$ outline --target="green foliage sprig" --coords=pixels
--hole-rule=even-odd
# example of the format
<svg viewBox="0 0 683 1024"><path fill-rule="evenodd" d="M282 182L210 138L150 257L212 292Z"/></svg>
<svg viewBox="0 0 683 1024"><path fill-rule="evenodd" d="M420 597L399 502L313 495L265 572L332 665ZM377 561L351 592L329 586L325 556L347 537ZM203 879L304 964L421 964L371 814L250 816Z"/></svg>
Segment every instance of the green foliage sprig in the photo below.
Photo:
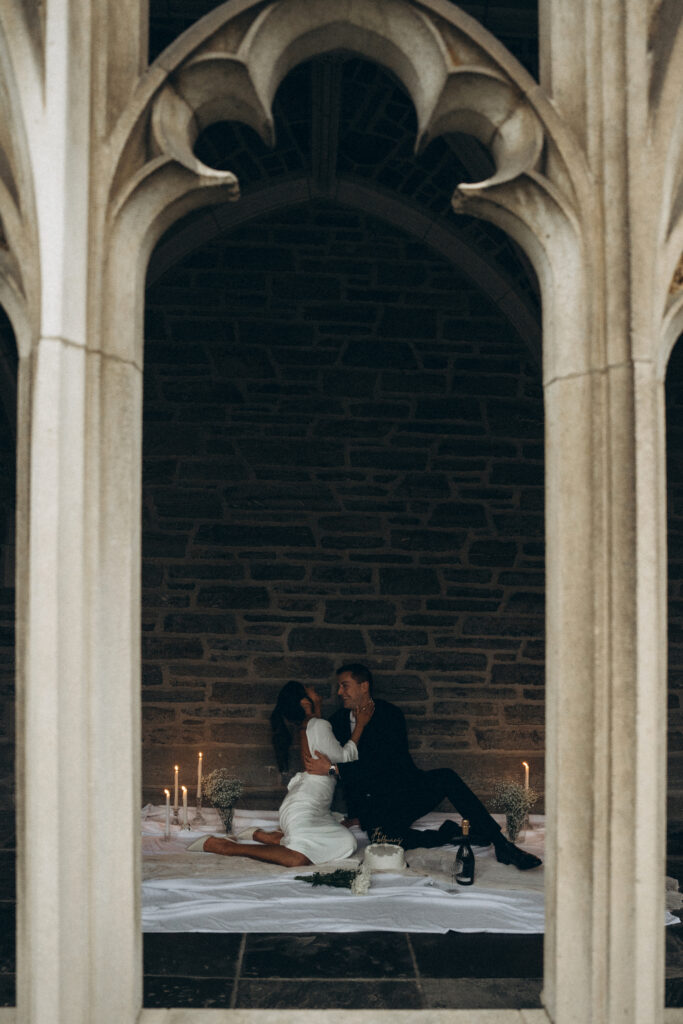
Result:
<svg viewBox="0 0 683 1024"><path fill-rule="evenodd" d="M363 865L356 870L340 868L328 873L315 872L311 875L294 877L298 880L302 880L313 886L320 886L324 885L333 887L350 889L353 895L363 895L368 892L371 885L371 872Z"/></svg>
<svg viewBox="0 0 683 1024"><path fill-rule="evenodd" d="M295 879L304 881L313 886L320 886L324 885L333 887L350 889L357 873L356 869L343 869L339 868L334 871L326 873L316 871L312 875L300 876L295 876Z"/></svg>

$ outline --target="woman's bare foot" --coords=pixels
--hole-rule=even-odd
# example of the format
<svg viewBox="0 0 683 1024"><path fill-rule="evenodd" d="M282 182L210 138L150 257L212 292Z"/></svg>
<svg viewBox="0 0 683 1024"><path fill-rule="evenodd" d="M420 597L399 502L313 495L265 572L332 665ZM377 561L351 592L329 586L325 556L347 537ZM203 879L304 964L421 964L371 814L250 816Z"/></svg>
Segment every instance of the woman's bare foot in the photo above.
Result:
<svg viewBox="0 0 683 1024"><path fill-rule="evenodd" d="M298 867L307 865L311 863L307 857L299 852L277 844L269 843L263 845L247 843L243 844L219 837L209 836L204 843L204 851L231 857L237 856L281 865L287 867Z"/></svg>
<svg viewBox="0 0 683 1024"><path fill-rule="evenodd" d="M279 845L284 834L281 830L271 831L273 832L257 828L253 834L253 839L258 842L268 845Z"/></svg>
<svg viewBox="0 0 683 1024"><path fill-rule="evenodd" d="M211 852L228 856L238 855L243 852L244 848L234 841L220 837L213 836L209 836L206 840L203 848L205 852Z"/></svg>

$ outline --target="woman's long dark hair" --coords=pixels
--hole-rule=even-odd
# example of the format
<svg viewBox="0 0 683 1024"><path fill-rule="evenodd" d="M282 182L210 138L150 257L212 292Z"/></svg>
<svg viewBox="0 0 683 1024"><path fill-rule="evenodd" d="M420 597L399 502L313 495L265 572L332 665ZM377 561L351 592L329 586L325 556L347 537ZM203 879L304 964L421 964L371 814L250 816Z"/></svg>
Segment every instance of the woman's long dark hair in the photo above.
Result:
<svg viewBox="0 0 683 1024"><path fill-rule="evenodd" d="M289 764L289 751L291 744L291 735L286 722L299 723L303 721L305 717L304 709L301 704L301 700L309 698L301 681L290 680L282 688L278 696L276 705L270 717L272 732L272 740L279 772L287 772Z"/></svg>

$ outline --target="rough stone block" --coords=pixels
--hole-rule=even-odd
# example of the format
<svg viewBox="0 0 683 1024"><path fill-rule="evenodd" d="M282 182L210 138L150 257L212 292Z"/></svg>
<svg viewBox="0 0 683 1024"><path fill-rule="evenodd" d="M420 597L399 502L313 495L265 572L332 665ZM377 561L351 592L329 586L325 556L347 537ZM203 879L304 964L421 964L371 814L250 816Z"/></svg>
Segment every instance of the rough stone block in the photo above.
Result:
<svg viewBox="0 0 683 1024"><path fill-rule="evenodd" d="M274 705L282 685L281 683L267 683L250 681L246 682L213 683L211 687L211 699L222 704Z"/></svg>
<svg viewBox="0 0 683 1024"><path fill-rule="evenodd" d="M427 690L419 675L404 673L389 673L383 671L374 678L374 693L376 697L399 703L407 701L425 701L428 696Z"/></svg>
<svg viewBox="0 0 683 1024"><path fill-rule="evenodd" d="M331 678L335 670L335 662L331 658L321 657L290 657L286 656L272 657L263 656L254 658L253 666L254 672L257 676L280 679L285 681L289 678L310 679L316 680Z"/></svg>
<svg viewBox="0 0 683 1024"><path fill-rule="evenodd" d="M516 750L523 754L528 751L535 750L543 750L545 745L544 732L540 727L535 729L495 728L481 728L475 727L474 731L479 748L487 750Z"/></svg>
<svg viewBox="0 0 683 1024"><path fill-rule="evenodd" d="M269 724L260 722L244 723L231 721L220 723L212 723L209 728L209 737L211 741L226 744L237 744L247 746L268 747L268 754L272 759L272 752L270 748L271 732Z"/></svg>
<svg viewBox="0 0 683 1024"><path fill-rule="evenodd" d="M371 642L374 646L387 647L394 647L401 648L411 646L427 646L429 637L427 631L423 630L389 629L374 630L370 629L368 633Z"/></svg>
<svg viewBox="0 0 683 1024"><path fill-rule="evenodd" d="M517 557L518 551L518 546L516 542L498 541L486 539L474 541L471 545L469 551L469 562L473 565L481 565L495 567L508 567L513 565Z"/></svg>
<svg viewBox="0 0 683 1024"><path fill-rule="evenodd" d="M163 490L155 489L152 493L154 505L160 517L195 518L219 518L222 513L222 501L218 494L205 491L190 490Z"/></svg>
<svg viewBox="0 0 683 1024"><path fill-rule="evenodd" d="M427 420L442 420L476 422L481 421L481 404L479 400L462 397L445 397L441 398L429 398L419 399L417 405L417 418Z"/></svg>
<svg viewBox="0 0 683 1024"><path fill-rule="evenodd" d="M161 668L155 665L143 664L141 667L141 683L144 688L152 686L160 686L163 682L163 676Z"/></svg>
<svg viewBox="0 0 683 1024"><path fill-rule="evenodd" d="M414 470L426 468L428 456L424 451L377 449L363 449L351 450L350 455L350 462L353 467L370 468L378 471L387 470Z"/></svg>
<svg viewBox="0 0 683 1024"><path fill-rule="evenodd" d="M183 639L172 639L146 635L142 636L142 655L143 659L165 660L175 658L201 659L203 655L203 646L199 640Z"/></svg>
<svg viewBox="0 0 683 1024"><path fill-rule="evenodd" d="M545 667L536 664L514 663L508 664L497 664L492 667L491 680L493 685L509 684L531 686L545 686Z"/></svg>
<svg viewBox="0 0 683 1024"><path fill-rule="evenodd" d="M289 564L283 563L254 563L250 570L252 579L257 581L280 580L304 580L306 573L306 567L302 565Z"/></svg>
<svg viewBox="0 0 683 1024"><path fill-rule="evenodd" d="M197 598L197 605L201 607L211 607L231 609L264 608L268 607L270 603L270 596L267 589L263 587L243 587L215 585L200 588Z"/></svg>
<svg viewBox="0 0 683 1024"><path fill-rule="evenodd" d="M464 502L442 503L436 506L428 524L432 526L458 526L464 528L482 529L487 527L487 520L484 505Z"/></svg>
<svg viewBox="0 0 683 1024"><path fill-rule="evenodd" d="M387 367L409 369L417 369L417 363L412 346L404 342L388 343L373 341L349 341L342 356L342 363L347 366L369 367L383 369Z"/></svg>
<svg viewBox="0 0 683 1024"><path fill-rule="evenodd" d="M534 725L538 724L542 726L545 722L545 707L537 703L530 705L519 704L504 706L505 721L515 724Z"/></svg>
<svg viewBox="0 0 683 1024"><path fill-rule="evenodd" d="M352 624L361 625L366 624L393 625L396 619L396 608L393 603L375 600L345 599L326 600L324 621L333 624Z"/></svg>
<svg viewBox="0 0 683 1024"><path fill-rule="evenodd" d="M314 546L314 539L310 528L302 526L290 526L243 524L222 524L202 526L198 528L195 540L196 544L215 545L229 547L282 547L293 548Z"/></svg>
<svg viewBox="0 0 683 1024"><path fill-rule="evenodd" d="M216 481L233 482L247 479L248 471L244 464L233 459L219 458L180 459L178 472L180 480L211 482Z"/></svg>
<svg viewBox="0 0 683 1024"><path fill-rule="evenodd" d="M414 529L391 530L391 546L399 549L421 551L450 551L457 552L464 546L467 536L465 531Z"/></svg>
<svg viewBox="0 0 683 1024"><path fill-rule="evenodd" d="M237 632L237 623L234 615L211 615L191 613L177 613L165 616L164 631L168 633L226 634L233 634Z"/></svg>
<svg viewBox="0 0 683 1024"><path fill-rule="evenodd" d="M421 338L431 339L435 337L436 328L436 312L427 308L403 306L398 307L385 306L378 328L379 337L406 338L414 339ZM391 360L387 365L404 365Z"/></svg>
<svg viewBox="0 0 683 1024"><path fill-rule="evenodd" d="M432 569L424 569L408 567L394 568L387 567L380 569L380 589L383 594L397 595L436 594L440 593L441 588L437 573Z"/></svg>
<svg viewBox="0 0 683 1024"><path fill-rule="evenodd" d="M196 560L189 560L181 564L172 564L167 567L168 576L170 581L179 580L193 581L220 579L240 580L244 578L246 573L245 567L237 563L226 561L214 563L207 563Z"/></svg>
<svg viewBox="0 0 683 1024"><path fill-rule="evenodd" d="M340 654L355 653L365 653L366 649L365 641L361 632L357 630L332 629L312 627L294 627L290 632L288 640L288 647L290 651L330 651Z"/></svg>
<svg viewBox="0 0 683 1024"><path fill-rule="evenodd" d="M330 565L314 565L312 569L312 583L320 583L324 582L344 584L366 584L372 581L372 569L348 566Z"/></svg>
<svg viewBox="0 0 683 1024"><path fill-rule="evenodd" d="M142 540L142 553L144 558L181 558L185 556L188 540L186 533L170 533L143 531Z"/></svg>
<svg viewBox="0 0 683 1024"><path fill-rule="evenodd" d="M417 671L436 672L457 672L474 669L485 669L487 664L486 654L466 653L459 651L425 651L418 653L411 653L406 661L406 668Z"/></svg>
<svg viewBox="0 0 683 1024"><path fill-rule="evenodd" d="M464 619L462 630L464 635L494 636L501 637L526 637L530 635L543 635L543 621L532 618L498 615L500 616L469 616Z"/></svg>
<svg viewBox="0 0 683 1024"><path fill-rule="evenodd" d="M407 473L402 482L398 484L395 490L396 497L409 498L444 498L450 496L450 483L448 478L445 474L424 472L426 473Z"/></svg>
<svg viewBox="0 0 683 1024"><path fill-rule="evenodd" d="M345 550L378 549L384 547L386 542L384 537L380 535L368 535L356 534L354 535L330 535L322 538L321 545L324 548L338 550Z"/></svg>

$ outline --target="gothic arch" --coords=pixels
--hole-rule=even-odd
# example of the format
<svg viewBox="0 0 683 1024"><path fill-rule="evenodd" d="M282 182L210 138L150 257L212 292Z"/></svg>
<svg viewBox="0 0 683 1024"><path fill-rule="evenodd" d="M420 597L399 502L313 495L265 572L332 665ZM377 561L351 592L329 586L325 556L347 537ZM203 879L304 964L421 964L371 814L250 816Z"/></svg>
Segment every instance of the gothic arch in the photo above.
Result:
<svg viewBox="0 0 683 1024"><path fill-rule="evenodd" d="M587 350L589 332L576 323L576 310L583 307L585 254L580 241L582 227L591 223L591 194L581 153L539 87L494 38L458 9L437 0L418 7L404 0L389 0L380 10L369 0L332 7L323 0L290 0L263 8L253 1L219 7L187 31L154 63L117 125L112 142L107 223L103 234L109 241L107 300L116 294L116 309L129 311L136 335L124 339L119 328L102 346L139 365L142 309L140 277L156 242L171 223L197 207L237 199L239 186L233 175L204 166L192 153L199 132L215 120L239 119L254 128L267 143L273 141L272 99L281 80L297 63L340 47L387 66L399 78L413 99L418 119L417 148L443 132L462 131L474 135L490 149L497 168L489 180L457 189L453 205L498 224L521 244L536 267L546 306L546 376L582 370L600 360L600 354ZM574 323L572 343L555 343L556 324ZM554 294L567 296L567 310L555 310ZM130 252L136 253L137 273L130 274Z"/></svg>
<svg viewBox="0 0 683 1024"><path fill-rule="evenodd" d="M503 267L497 265L495 258L478 251L453 223L442 223L405 199L370 184L339 178L332 195L324 195L331 201L372 214L399 228L433 248L473 281L493 302L514 328L537 366L541 364L541 335L537 312L519 294L514 282ZM148 284L153 282L167 269L184 256L211 239L268 211L308 202L312 198L309 179L299 178L261 188L239 202L208 211L161 242L152 256L147 278Z"/></svg>
<svg viewBox="0 0 683 1024"><path fill-rule="evenodd" d="M535 266L543 297L543 358L546 401L548 580L548 829L545 1005L552 1020L658 1020L661 980L636 965L662 962L661 881L651 869L663 859L662 657L661 652L661 409L650 371L667 300L649 278L640 305L635 270L670 281L680 250L678 128L656 127L656 172L647 214L663 195L662 217L630 231L636 185L647 185L623 159L630 128L647 150L641 124L609 106L614 96L641 99L645 8L636 4L545 4L551 30L543 59L553 66L553 102L493 37L446 0L232 0L203 18L144 70L139 35L127 46L125 17L141 11L137 0L93 4L86 19L76 2L47 4L44 24L58 34L52 78L10 24L22 19L19 0L0 7L2 35L18 46L12 56L28 68L14 118L27 126L26 181L35 175L38 206L5 175L1 217L12 260L3 266L30 327L39 316L44 330L31 385L31 459L21 458L31 530L25 529L22 620L27 700L21 728L36 761L24 757L23 804L46 822L53 849L32 848L23 863L20 909L20 999L31 1021L46 1013L65 1020L74 1005L90 1020L152 1020L155 1011L142 1011L138 896L140 485L142 315L144 280L150 254L167 227L194 209L237 199L236 177L203 166L192 146L202 127L219 118L244 120L269 140L273 132L272 97L283 76L300 61L341 48L387 66L407 87L418 115L418 145L447 130L474 134L492 153L497 170L488 180L456 190L455 207L496 223L520 243ZM558 40L569 24L582 32L599 71L581 78L579 96L568 95L582 66ZM658 88L660 98L680 95L679 22L674 20L675 44ZM561 116L586 109L585 154ZM619 249L616 285L606 276L609 247ZM96 809L110 805L113 792L118 801L116 828ZM57 185L50 179L50 140L59 151ZM67 243L77 248L72 275L63 270ZM633 812L644 840L632 851ZM95 68L88 63L99 44L105 60ZM69 131L76 126L82 146L70 148ZM616 183L619 196L610 208L605 192ZM675 16L675 4L665 0L661 15ZM50 103L52 83L59 87L59 102ZM46 574L60 587L44 588Z"/></svg>
<svg viewBox="0 0 683 1024"><path fill-rule="evenodd" d="M595 461L603 439L593 426L601 396L586 378L605 367L604 341L592 315L601 286L599 264L593 260L601 220L581 149L542 90L495 39L476 22L444 0L387 0L380 5L371 0L287 0L265 6L253 0L222 5L187 31L150 67L113 131L99 240L103 268L100 344L108 364L142 368L144 278L151 252L166 228L192 210L238 199L237 178L201 164L192 150L200 131L215 120L243 120L267 142L273 139L272 99L281 80L299 62L341 48L389 68L403 84L416 107L419 147L443 132L474 134L490 151L496 170L487 180L455 190L454 207L497 224L517 241L534 264L543 298L543 374L546 385L548 468L547 518L554 541L549 559L547 629L553 640L548 663L547 714L550 758L546 775L552 845L547 860L546 1006L573 1007L588 1020L591 993L581 981L593 948L605 940L599 929L588 943L593 901L599 894L601 864L597 860L586 889L583 865L593 799L593 783L570 740L575 734L591 735L595 693L568 698L564 680L567 674L591 690L599 635L595 631L602 551L600 538L592 532L596 514L593 499ZM107 430L118 428L139 437L141 403L131 391L129 408L118 410ZM569 600L563 581L576 574L589 589L593 600ZM572 970L556 974L561 949L588 949ZM110 482L99 489L113 496L123 464L105 470ZM108 852L114 866L132 856L121 837L121 846ZM560 766L577 780L570 793L559 788ZM127 455L130 476L138 471L139 452L135 443ZM580 915L576 909L576 887L588 893ZM139 526L129 526L136 538L130 564L138 552ZM139 608L139 583L130 610L134 616ZM103 684L109 669L103 662L96 671ZM130 515L134 514L136 491L130 484ZM125 533L123 521L112 531ZM575 831L577 812L583 825Z"/></svg>

